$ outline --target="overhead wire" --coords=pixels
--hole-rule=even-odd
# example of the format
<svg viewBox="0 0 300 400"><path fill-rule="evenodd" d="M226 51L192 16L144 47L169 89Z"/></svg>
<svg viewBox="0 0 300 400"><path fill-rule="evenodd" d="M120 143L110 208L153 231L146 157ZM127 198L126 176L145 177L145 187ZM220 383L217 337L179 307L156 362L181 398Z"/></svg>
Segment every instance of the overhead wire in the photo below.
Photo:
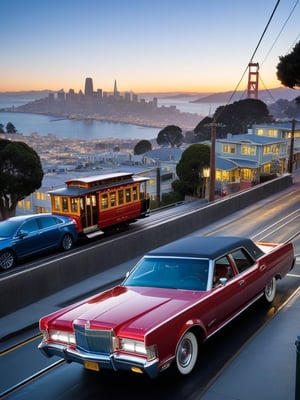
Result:
<svg viewBox="0 0 300 400"><path fill-rule="evenodd" d="M299 33L294 41L290 47L286 54L290 53L291 51L294 47L298 41L300 37L300 33Z"/></svg>
<svg viewBox="0 0 300 400"><path fill-rule="evenodd" d="M284 23L282 27L274 41L271 47L260 65L261 66L262 66L270 54L279 38L281 35L284 29L292 15L296 7L299 2L299 0L296 0L296 1L292 9ZM297 38L300 36L300 34L299 33ZM296 39L296 40L294 43L298 40ZM290 51L289 49L288 54ZM293 48L293 45L292 46Z"/></svg>
<svg viewBox="0 0 300 400"><path fill-rule="evenodd" d="M274 47L276 43L281 35L284 29L295 10L295 9L299 2L299 0L296 0L296 1L292 9L284 23L281 29L275 39L271 47L260 65L261 66L264 64ZM265 89L274 102L276 102L276 100L265 84L261 76L261 74L259 74L259 79L260 81L263 85ZM286 54L288 54L294 46L296 42L297 42L300 35L299 33L298 36L290 47Z"/></svg>
<svg viewBox="0 0 300 400"><path fill-rule="evenodd" d="M280 2L280 0L277 0L276 4L266 25L262 34L254 51L247 66L246 67L243 73L230 98L229 99L227 104L229 104L236 92L248 69L249 64L252 62L255 55L266 32L269 26L277 8Z"/></svg>

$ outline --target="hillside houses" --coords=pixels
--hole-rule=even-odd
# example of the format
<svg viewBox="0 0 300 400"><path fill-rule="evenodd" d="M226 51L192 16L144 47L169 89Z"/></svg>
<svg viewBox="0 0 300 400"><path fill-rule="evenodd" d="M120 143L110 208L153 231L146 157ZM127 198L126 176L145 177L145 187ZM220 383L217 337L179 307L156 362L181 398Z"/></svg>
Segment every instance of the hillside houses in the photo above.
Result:
<svg viewBox="0 0 300 400"><path fill-rule="evenodd" d="M292 132L291 122L276 124L254 125L248 134L232 135L216 140L216 177L215 182L216 194L225 195L246 189L262 181L287 172L290 156ZM160 191L159 195L172 191L172 181L176 179L176 166L180 159L184 149L164 147L152 150L140 156L134 156L128 152L108 152L93 156L93 160L99 160L99 165L94 165L91 169L84 168L45 174L41 188L23 201L19 203L17 214L27 214L35 212L51 212L48 191L55 187L63 186L65 181L75 174L86 175L122 171L127 171L150 177L148 189L152 198L156 199L158 187ZM294 129L293 152L292 162L294 170L300 167L300 123L296 122ZM158 176L161 184L157 185Z"/></svg>

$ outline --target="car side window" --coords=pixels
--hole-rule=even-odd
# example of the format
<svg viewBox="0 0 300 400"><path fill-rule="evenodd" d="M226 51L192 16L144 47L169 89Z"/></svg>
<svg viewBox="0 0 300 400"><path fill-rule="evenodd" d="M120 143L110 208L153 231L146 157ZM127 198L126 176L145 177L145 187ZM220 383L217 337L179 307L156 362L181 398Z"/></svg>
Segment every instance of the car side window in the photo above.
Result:
<svg viewBox="0 0 300 400"><path fill-rule="evenodd" d="M39 225L38 227L37 219L32 219L30 220L25 222L20 229L20 233L31 233L39 230Z"/></svg>
<svg viewBox="0 0 300 400"><path fill-rule="evenodd" d="M228 259L227 256L225 256L218 259L215 262L213 281L213 286L217 286L220 282L220 278L227 278L228 280L233 277L233 273L232 268Z"/></svg>
<svg viewBox="0 0 300 400"><path fill-rule="evenodd" d="M254 263L250 256L247 253L244 249L239 249L231 253L231 255L236 265L238 271L241 272L251 267Z"/></svg>
<svg viewBox="0 0 300 400"><path fill-rule="evenodd" d="M57 225L57 222L55 218L50 216L49 217L45 217L41 218L40 219L39 221L42 229L45 228L47 228Z"/></svg>

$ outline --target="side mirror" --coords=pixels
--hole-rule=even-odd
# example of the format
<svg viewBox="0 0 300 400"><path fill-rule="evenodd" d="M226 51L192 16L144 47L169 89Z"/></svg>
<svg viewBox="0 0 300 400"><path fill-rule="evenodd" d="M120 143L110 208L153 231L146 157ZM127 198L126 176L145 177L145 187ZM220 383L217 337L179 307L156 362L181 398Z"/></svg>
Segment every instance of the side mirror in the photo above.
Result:
<svg viewBox="0 0 300 400"><path fill-rule="evenodd" d="M225 286L228 280L226 277L221 277L219 280L220 284L223 286Z"/></svg>
<svg viewBox="0 0 300 400"><path fill-rule="evenodd" d="M20 230L17 236L18 237L22 239L23 238L27 236L28 234L28 232L23 230Z"/></svg>

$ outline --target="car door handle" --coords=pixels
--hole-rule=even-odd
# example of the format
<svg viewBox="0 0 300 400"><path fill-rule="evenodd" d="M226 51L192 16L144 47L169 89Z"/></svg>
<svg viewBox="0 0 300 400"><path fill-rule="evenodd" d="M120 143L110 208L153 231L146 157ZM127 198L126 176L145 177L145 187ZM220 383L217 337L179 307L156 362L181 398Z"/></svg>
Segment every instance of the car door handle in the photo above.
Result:
<svg viewBox="0 0 300 400"><path fill-rule="evenodd" d="M259 269L261 270L259 271L264 271L266 269L266 265L262 264L264 265L261 265Z"/></svg>
<svg viewBox="0 0 300 400"><path fill-rule="evenodd" d="M239 286L244 286L245 282L244 280L240 280L239 282Z"/></svg>

